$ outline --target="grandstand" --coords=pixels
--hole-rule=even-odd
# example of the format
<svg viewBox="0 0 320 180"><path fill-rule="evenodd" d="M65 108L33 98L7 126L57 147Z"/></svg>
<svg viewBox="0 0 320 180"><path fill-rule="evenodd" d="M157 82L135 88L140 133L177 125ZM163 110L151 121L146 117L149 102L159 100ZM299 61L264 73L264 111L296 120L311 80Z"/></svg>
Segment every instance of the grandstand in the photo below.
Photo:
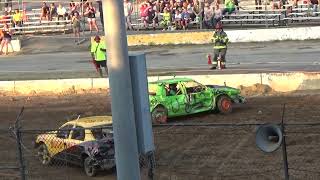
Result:
<svg viewBox="0 0 320 180"><path fill-rule="evenodd" d="M269 2L262 5L255 5L253 0L248 1L246 0L240 2L233 13L223 15L221 21L226 28L245 28L256 27L254 28L282 27L300 25L312 25L319 24L320 16L319 8L315 9L312 5L301 2L296 6L292 6L293 2L288 2L284 4L282 9L273 9L273 6ZM40 16L41 12L40 6L42 1L25 1L21 3L21 1L12 1L12 9L26 9L27 22L24 22L22 27L11 27L16 34L35 33L60 32L66 33L71 32L72 28L70 19L59 20L55 17L50 21L40 21ZM141 1L133 1L134 11L132 15L132 25L137 30L145 30L144 24L139 11L139 4L143 2ZM204 29L202 21L202 15L196 15L189 23L189 29ZM3 13L0 19L0 28L5 23L12 25L12 15L8 15L8 17L4 17ZM62 3L67 9L70 1L58 1L46 1L48 4L54 2L57 4ZM86 17L82 17L82 29L83 31L87 30L86 23ZM158 12L159 22L162 18L162 11ZM98 11L96 16L98 24L100 22L99 13ZM0 1L2 5L2 12L5 10L3 1ZM79 5L79 11L83 12L84 10ZM226 8L222 2L219 7ZM162 29L163 28L158 25L156 29ZM212 5L214 1L210 0L209 3ZM76 1L73 1L80 4L81 1ZM203 8L203 4L200 3L200 7ZM173 28L169 29L173 31Z"/></svg>

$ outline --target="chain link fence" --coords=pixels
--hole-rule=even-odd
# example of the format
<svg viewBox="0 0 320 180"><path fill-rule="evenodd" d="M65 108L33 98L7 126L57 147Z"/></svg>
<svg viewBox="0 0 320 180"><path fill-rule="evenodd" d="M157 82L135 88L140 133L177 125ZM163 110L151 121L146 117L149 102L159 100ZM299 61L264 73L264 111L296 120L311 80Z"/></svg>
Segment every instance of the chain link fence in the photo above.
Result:
<svg viewBox="0 0 320 180"><path fill-rule="evenodd" d="M257 179L261 180L268 179L284 179L284 174L281 149L269 154L264 153L257 148L255 142L255 134L258 124L184 124L174 125L154 126L154 138L156 147L155 160L155 167L154 172L149 172L152 165L143 163L145 157L140 158L141 169L149 168L144 173L154 173L154 179L164 180L225 179L235 179L240 180ZM24 178L33 180L48 179L88 179L84 166L85 158L90 156L89 151L93 152L95 147L95 141L83 142L87 140L75 135L77 129L37 130L20 130L21 137L22 161L18 158L15 135L9 131L0 131L0 137L3 145L0 149L1 154L0 175L3 179L21 179L21 167L25 167ZM286 127L286 136L290 179L307 179L316 180L320 175L319 156L320 152L319 131L319 125L288 125ZM94 179L116 179L115 167L110 167L105 170L99 171ZM106 158L114 156L113 146L108 146ZM92 136L92 129L83 129L85 138ZM109 126L104 130L110 130Z"/></svg>

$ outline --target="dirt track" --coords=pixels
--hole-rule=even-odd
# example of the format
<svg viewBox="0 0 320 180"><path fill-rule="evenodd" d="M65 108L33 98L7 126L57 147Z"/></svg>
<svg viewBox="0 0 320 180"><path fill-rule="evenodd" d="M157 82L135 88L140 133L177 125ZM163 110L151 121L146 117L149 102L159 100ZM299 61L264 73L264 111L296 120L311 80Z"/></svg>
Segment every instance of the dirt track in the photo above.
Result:
<svg viewBox="0 0 320 180"><path fill-rule="evenodd" d="M251 180L270 179L282 179L283 175L282 169L281 150L271 154L264 154L256 148L254 140L254 132L256 127L167 127L154 129L155 133L157 168L157 179L165 180L170 179L175 180L236 179ZM6 128L12 124L21 106L25 105L26 109L23 118L23 129L38 129L57 128L69 118L81 112L82 116L102 115L110 113L110 98L104 93L97 94L56 96L52 97L46 96L24 97L0 96L0 112L1 128ZM286 103L285 122L319 122L320 116L320 95L304 95L302 96L281 96L250 98L246 105L235 108L233 113L229 115L224 115L205 113L196 116L173 119L172 122L185 122L190 123L194 122L243 123L268 122L277 122L281 121L282 104ZM319 127L297 127L287 126L287 132L288 156L291 179L320 179L320 155ZM52 166L47 168L40 166L32 155L32 140L36 134L23 134L24 144L28 147L24 152L26 156L29 179L79 179L88 179L78 167L58 166ZM0 131L0 167L4 165L16 165L15 143L13 138L9 138L8 134ZM19 174L14 171L0 170L0 179L18 179L12 176ZM106 172L95 178L89 179L115 179L115 175ZM301 171L307 170L312 172Z"/></svg>

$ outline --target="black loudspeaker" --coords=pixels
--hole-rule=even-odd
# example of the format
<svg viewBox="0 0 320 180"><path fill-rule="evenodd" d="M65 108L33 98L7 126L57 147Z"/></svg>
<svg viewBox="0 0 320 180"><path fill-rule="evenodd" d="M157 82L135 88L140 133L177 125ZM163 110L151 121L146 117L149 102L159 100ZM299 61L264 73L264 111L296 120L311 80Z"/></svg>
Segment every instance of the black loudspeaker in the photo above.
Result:
<svg viewBox="0 0 320 180"><path fill-rule="evenodd" d="M264 124L259 127L256 132L256 144L258 148L264 152L266 152L268 153L276 151L281 145L283 140L283 134L281 129L280 126L273 124Z"/></svg>

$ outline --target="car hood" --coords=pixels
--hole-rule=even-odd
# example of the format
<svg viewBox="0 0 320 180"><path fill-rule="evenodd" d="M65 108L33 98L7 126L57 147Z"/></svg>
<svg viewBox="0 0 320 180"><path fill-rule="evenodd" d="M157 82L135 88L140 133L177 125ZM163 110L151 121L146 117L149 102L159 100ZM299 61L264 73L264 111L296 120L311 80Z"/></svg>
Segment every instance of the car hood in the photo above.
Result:
<svg viewBox="0 0 320 180"><path fill-rule="evenodd" d="M211 85L205 85L208 87L219 92L224 92L230 95L236 95L240 94L240 90L232 87L227 86Z"/></svg>

